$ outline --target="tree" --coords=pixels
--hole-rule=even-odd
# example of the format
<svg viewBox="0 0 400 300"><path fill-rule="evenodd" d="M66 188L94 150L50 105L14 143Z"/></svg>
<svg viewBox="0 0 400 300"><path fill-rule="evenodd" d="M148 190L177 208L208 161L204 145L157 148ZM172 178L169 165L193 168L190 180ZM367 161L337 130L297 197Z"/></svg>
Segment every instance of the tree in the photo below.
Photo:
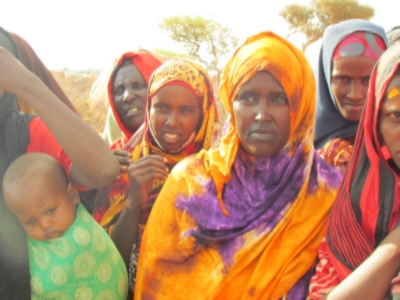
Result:
<svg viewBox="0 0 400 300"><path fill-rule="evenodd" d="M296 4L286 5L279 14L282 17L289 23L289 33L287 38L296 33L300 33L306 35L306 42L302 44L302 50L305 51L308 46L322 37L325 30L328 26L342 21L356 18L370 20L374 15L374 9L368 5L359 4L357 0L311 0L310 5L306 6Z"/></svg>
<svg viewBox="0 0 400 300"><path fill-rule="evenodd" d="M220 74L222 70L218 64L221 58L237 46L238 40L236 37L232 36L229 28L223 26L216 21L198 16L192 17L188 15L180 16L165 18L158 26L167 33L172 40L180 44L188 53L191 58L195 59L204 65L209 70L213 70Z"/></svg>

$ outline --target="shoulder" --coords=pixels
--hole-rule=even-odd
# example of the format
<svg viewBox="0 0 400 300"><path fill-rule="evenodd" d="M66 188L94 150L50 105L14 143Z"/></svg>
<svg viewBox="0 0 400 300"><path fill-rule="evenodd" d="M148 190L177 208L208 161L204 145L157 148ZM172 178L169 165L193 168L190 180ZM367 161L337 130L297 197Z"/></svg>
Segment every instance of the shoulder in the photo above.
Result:
<svg viewBox="0 0 400 300"><path fill-rule="evenodd" d="M332 188L336 189L339 187L342 180L343 176L342 172L336 167L331 164L318 155L318 153L315 153L315 163L316 169L313 169L318 173L317 177L319 182L324 182L329 186Z"/></svg>
<svg viewBox="0 0 400 300"><path fill-rule="evenodd" d="M206 172L207 156L207 151L205 150L201 150L201 151L195 154L189 156L185 158L176 165L173 169L171 173L171 175L176 176L185 176L185 174L200 174L204 172Z"/></svg>
<svg viewBox="0 0 400 300"><path fill-rule="evenodd" d="M337 159L344 160L349 160L350 156L353 151L353 146L346 140L342 138L334 138L326 143L323 148L321 148L318 152L322 158L326 160L328 163L333 164L333 162L339 160Z"/></svg>

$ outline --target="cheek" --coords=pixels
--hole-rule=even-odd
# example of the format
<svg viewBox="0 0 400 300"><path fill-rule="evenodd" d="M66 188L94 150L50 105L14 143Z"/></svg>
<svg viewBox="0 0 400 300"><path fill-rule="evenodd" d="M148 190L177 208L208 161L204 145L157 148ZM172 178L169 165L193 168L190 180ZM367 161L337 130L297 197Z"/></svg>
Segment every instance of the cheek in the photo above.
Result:
<svg viewBox="0 0 400 300"><path fill-rule="evenodd" d="M37 228L38 227L33 228L29 228L25 227L25 232L26 230L27 235L33 239L41 241L45 239L43 234L42 231Z"/></svg>
<svg viewBox="0 0 400 300"><path fill-rule="evenodd" d="M157 112L156 110L151 108L149 114L149 119L150 125L153 131L156 133L159 131L162 126L162 125L164 122L164 118L162 114L158 113Z"/></svg>
<svg viewBox="0 0 400 300"><path fill-rule="evenodd" d="M341 98L345 93L346 95L346 89L345 87L333 84L331 84L331 89L334 99L336 102L340 102Z"/></svg>
<svg viewBox="0 0 400 300"><path fill-rule="evenodd" d="M394 144L400 140L400 125L398 124L392 124L391 122L383 121L380 125L380 130L382 135L383 141L389 149L390 150Z"/></svg>
<svg viewBox="0 0 400 300"><path fill-rule="evenodd" d="M114 96L113 99L114 105L116 110L119 112L122 110L122 100L120 96Z"/></svg>
<svg viewBox="0 0 400 300"><path fill-rule="evenodd" d="M138 95L143 101L145 104L147 101L147 90L145 89L138 93Z"/></svg>
<svg viewBox="0 0 400 300"><path fill-rule="evenodd" d="M186 117L185 126L190 133L191 134L195 131L200 119L200 111L196 112L198 113L191 115L193 116L188 116Z"/></svg>
<svg viewBox="0 0 400 300"><path fill-rule="evenodd" d="M244 122L245 123L249 123L247 122L246 121L246 116L244 113L245 111L249 111L249 109L244 108L239 104L235 102L233 104L232 111L234 122L237 132L239 135L240 137L242 130Z"/></svg>

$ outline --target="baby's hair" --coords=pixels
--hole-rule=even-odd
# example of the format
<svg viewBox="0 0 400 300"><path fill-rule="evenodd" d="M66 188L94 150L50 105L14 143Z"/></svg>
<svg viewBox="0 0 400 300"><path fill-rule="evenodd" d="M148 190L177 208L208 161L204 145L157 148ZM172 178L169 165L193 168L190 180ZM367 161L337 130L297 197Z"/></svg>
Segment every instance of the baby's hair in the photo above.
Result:
<svg viewBox="0 0 400 300"><path fill-rule="evenodd" d="M24 182L38 176L50 176L54 180L49 180L49 182L60 182L66 187L69 182L68 178L58 162L55 158L47 154L36 152L22 155L12 162L6 171L3 180L3 189L6 202L7 200L7 191L17 188L22 189L24 186Z"/></svg>

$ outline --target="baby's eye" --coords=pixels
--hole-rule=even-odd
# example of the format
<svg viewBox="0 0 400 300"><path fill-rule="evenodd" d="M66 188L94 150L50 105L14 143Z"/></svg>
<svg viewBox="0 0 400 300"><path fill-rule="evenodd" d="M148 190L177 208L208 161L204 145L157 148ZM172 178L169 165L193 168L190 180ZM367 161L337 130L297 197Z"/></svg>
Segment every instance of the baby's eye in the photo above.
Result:
<svg viewBox="0 0 400 300"><path fill-rule="evenodd" d="M46 212L49 214L51 214L55 212L56 208L55 207L50 209Z"/></svg>
<svg viewBox="0 0 400 300"><path fill-rule="evenodd" d="M25 224L29 226L32 225L34 225L36 222L37 221L33 218L29 219Z"/></svg>

